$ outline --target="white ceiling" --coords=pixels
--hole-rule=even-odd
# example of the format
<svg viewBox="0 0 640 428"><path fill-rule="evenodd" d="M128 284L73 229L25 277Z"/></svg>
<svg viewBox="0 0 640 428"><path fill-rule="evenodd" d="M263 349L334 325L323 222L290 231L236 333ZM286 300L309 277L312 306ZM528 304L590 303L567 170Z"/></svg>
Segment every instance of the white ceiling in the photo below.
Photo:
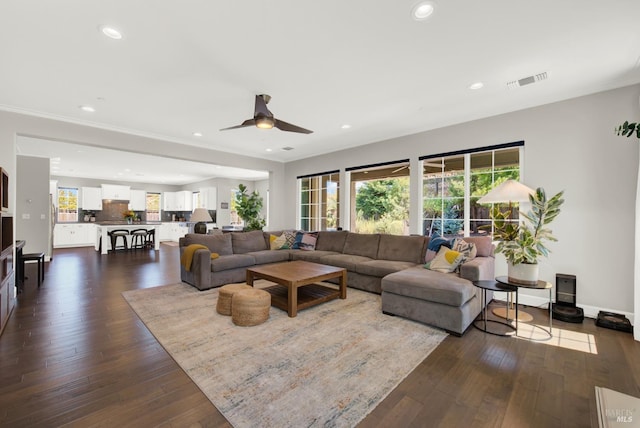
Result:
<svg viewBox="0 0 640 428"><path fill-rule="evenodd" d="M534 2L507 0L435 0L436 11L428 21L417 22L409 14L416 0L328 0L313 3L297 0L246 1L88 0L2 0L0 7L0 109L36 114L204 147L284 162L592 93L640 82L640 0L541 0ZM271 94L270 108L277 118L315 131L309 135L253 128L219 131L252 117L255 94ZM549 79L511 90L506 82L545 72ZM123 40L107 39L97 28L105 23L121 30ZM482 80L484 88L473 91L468 86ZM80 111L80 105L93 105L95 113Z"/></svg>

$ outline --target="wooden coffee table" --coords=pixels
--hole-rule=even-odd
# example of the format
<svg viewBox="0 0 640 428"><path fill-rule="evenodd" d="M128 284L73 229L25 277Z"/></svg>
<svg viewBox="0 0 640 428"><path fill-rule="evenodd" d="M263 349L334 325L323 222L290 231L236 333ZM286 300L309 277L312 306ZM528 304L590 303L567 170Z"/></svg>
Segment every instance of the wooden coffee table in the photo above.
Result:
<svg viewBox="0 0 640 428"><path fill-rule="evenodd" d="M298 311L337 298L346 299L346 269L303 261L288 262L251 267L246 269L246 283L252 287L254 279L265 279L279 284L264 289L272 295L272 305L286 311L290 317L296 317ZM333 278L340 278L339 288L334 288L322 285L317 283Z"/></svg>

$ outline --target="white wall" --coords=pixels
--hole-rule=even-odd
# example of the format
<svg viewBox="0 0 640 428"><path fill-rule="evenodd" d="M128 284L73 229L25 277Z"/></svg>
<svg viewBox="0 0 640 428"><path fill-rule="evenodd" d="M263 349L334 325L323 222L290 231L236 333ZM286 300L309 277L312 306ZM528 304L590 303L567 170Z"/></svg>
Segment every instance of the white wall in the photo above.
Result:
<svg viewBox="0 0 640 428"><path fill-rule="evenodd" d="M27 241L22 252L27 253L44 252L50 258L49 245L49 232L51 217L49 198L49 160L45 158L18 156L15 180L17 188L16 193L17 194L14 215L15 239Z"/></svg>
<svg viewBox="0 0 640 428"><path fill-rule="evenodd" d="M540 277L555 283L555 273L573 274L577 276L577 300L586 309L603 308L632 315L634 294L633 287L635 192L639 150L638 141L616 136L612 130L625 120L638 120L640 116L639 99L640 85L628 87L403 137L294 162L287 163L284 195L296 195L296 176L349 167L406 158L416 160L419 156L525 140L524 182L531 187L544 187L549 195L565 189L565 204L561 214L551 226L559 242L550 244L552 254L540 264ZM294 227L297 207L294 196L285 201L286 227ZM496 262L498 273L506 273L506 265L500 257Z"/></svg>

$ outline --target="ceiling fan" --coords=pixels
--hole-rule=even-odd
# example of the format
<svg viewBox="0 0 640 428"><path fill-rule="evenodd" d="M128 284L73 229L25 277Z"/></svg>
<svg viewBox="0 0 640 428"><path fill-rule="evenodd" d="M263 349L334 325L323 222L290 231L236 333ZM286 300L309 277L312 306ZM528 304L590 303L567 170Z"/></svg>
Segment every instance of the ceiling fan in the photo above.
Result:
<svg viewBox="0 0 640 428"><path fill-rule="evenodd" d="M221 129L221 131L253 126L263 129L270 129L275 127L283 131L294 132L308 134L312 133L313 131L291 124L275 118L273 114L267 107L267 105L271 98L271 96L264 94L255 96L255 106L253 119L245 120L242 124L226 128Z"/></svg>

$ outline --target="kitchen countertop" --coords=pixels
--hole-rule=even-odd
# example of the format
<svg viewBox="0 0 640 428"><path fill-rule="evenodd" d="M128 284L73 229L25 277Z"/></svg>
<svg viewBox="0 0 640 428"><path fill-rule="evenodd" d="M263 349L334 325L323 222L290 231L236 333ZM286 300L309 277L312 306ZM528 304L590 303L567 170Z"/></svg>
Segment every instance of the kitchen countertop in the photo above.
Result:
<svg viewBox="0 0 640 428"><path fill-rule="evenodd" d="M100 222L95 222L94 224L103 226L107 226L118 225L129 226L142 225L140 226L149 225L159 225L163 223L159 222L137 222L129 223L125 221L104 221Z"/></svg>

